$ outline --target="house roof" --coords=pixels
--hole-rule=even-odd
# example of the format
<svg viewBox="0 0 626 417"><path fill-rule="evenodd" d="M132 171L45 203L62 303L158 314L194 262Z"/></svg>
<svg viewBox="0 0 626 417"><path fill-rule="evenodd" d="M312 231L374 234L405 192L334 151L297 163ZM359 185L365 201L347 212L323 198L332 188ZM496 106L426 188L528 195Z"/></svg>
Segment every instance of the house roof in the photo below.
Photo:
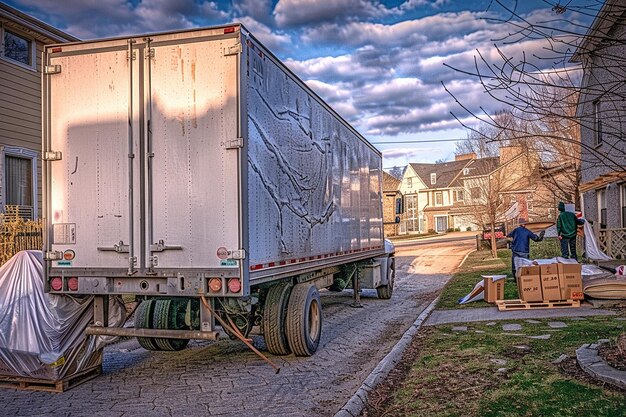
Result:
<svg viewBox="0 0 626 417"><path fill-rule="evenodd" d="M10 23L13 23L30 32L34 35L39 35L41 41L47 40L50 42L59 42L57 43L78 41L81 40L41 21L31 16L11 7L4 3L0 2L0 20L5 19ZM46 39L41 39L42 37Z"/></svg>
<svg viewBox="0 0 626 417"><path fill-rule="evenodd" d="M446 188L450 187L465 166L469 164L472 160L460 160L434 164L420 163L411 163L410 165L414 171L420 178L427 188ZM436 174L436 184L431 184L431 174Z"/></svg>
<svg viewBox="0 0 626 417"><path fill-rule="evenodd" d="M499 157L486 157L484 158L474 159L465 167L463 167L467 169L462 169L461 174L450 186L462 186L462 180L466 178L486 175L497 169L499 162Z"/></svg>
<svg viewBox="0 0 626 417"><path fill-rule="evenodd" d="M400 185L402 181L398 179L384 171L383 172L383 178L382 185L383 191L395 191L399 190Z"/></svg>
<svg viewBox="0 0 626 417"><path fill-rule="evenodd" d="M624 22L619 18L625 13L626 9L623 5L623 0L606 0L602 7L596 16L593 22L569 61L574 62L581 62L583 56L594 50L606 37L606 35L613 26L619 22Z"/></svg>

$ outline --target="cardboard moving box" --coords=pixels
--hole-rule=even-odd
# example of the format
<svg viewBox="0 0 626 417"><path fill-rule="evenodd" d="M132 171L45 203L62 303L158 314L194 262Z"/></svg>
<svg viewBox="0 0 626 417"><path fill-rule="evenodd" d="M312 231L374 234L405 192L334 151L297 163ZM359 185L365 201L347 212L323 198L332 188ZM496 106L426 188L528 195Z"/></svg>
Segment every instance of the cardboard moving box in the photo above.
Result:
<svg viewBox="0 0 626 417"><path fill-rule="evenodd" d="M584 295L582 285L582 276L581 271L583 267L579 264L558 264L558 271L559 275L562 299L565 300L580 300L584 299Z"/></svg>
<svg viewBox="0 0 626 417"><path fill-rule="evenodd" d="M562 300L559 275L558 264L554 263L552 264L548 264L540 265L541 285L543 297L543 301L555 301Z"/></svg>
<svg viewBox="0 0 626 417"><path fill-rule="evenodd" d="M519 268L517 271L517 280L519 296L521 300L529 302L538 301L543 301L539 266L525 266Z"/></svg>
<svg viewBox="0 0 626 417"><path fill-rule="evenodd" d="M483 275L484 283L483 281L484 289L484 300L490 303L494 303L498 300L504 300L504 287L506 275Z"/></svg>

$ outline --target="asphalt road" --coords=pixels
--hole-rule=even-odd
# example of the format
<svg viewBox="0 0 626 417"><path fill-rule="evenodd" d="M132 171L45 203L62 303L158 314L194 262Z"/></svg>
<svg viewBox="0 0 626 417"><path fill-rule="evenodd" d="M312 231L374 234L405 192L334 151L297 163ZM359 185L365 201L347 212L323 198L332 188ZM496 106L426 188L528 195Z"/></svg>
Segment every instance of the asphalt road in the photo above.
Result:
<svg viewBox="0 0 626 417"><path fill-rule="evenodd" d="M391 349L424 308L433 300L466 255L476 247L473 239L448 239L444 237L397 247L397 278L393 298L379 301L374 290L364 290L361 297L362 308L352 308L352 290L334 293L322 291L323 327L321 342L316 354L312 357L268 356L282 368L279 374L238 341L225 339L214 342L203 341L190 343L190 347L180 352L149 352L140 347L135 340L129 340L106 347L102 375L64 393L31 392L0 388L1 416L142 416L202 416L206 415L243 416L332 416L344 405L378 363ZM253 336L255 346L264 348L263 337Z"/></svg>

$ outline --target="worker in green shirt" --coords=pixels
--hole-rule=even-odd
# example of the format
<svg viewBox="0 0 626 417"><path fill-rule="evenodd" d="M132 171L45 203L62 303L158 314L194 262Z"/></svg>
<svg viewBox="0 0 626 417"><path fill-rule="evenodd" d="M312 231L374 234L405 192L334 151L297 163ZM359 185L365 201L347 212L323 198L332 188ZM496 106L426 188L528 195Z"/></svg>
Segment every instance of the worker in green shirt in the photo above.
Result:
<svg viewBox="0 0 626 417"><path fill-rule="evenodd" d="M558 209L560 213L557 219L556 227L557 227L558 238L560 241L561 250L563 258L571 258L577 260L576 247L577 226L584 224L584 220L576 217L575 213L571 212L565 211L565 205L563 202L559 202Z"/></svg>

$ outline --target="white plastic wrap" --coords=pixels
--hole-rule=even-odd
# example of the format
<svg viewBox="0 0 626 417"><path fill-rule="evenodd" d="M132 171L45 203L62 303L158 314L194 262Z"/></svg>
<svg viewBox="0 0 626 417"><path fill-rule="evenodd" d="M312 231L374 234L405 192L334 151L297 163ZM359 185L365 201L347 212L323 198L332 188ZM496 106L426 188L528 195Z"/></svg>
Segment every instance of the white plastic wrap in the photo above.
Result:
<svg viewBox="0 0 626 417"><path fill-rule="evenodd" d="M0 268L0 375L17 376L56 380L101 364L105 339L91 336L85 336L85 329L93 319L93 296L73 297L61 295L45 294L44 289L42 255L40 251L21 251ZM118 298L112 298L109 307L109 320L111 325L121 326L126 318L123 302Z"/></svg>
<svg viewBox="0 0 626 417"><path fill-rule="evenodd" d="M593 229L587 220L584 224L585 246L585 250L587 258L594 260L609 260L612 258L602 252L596 240Z"/></svg>

